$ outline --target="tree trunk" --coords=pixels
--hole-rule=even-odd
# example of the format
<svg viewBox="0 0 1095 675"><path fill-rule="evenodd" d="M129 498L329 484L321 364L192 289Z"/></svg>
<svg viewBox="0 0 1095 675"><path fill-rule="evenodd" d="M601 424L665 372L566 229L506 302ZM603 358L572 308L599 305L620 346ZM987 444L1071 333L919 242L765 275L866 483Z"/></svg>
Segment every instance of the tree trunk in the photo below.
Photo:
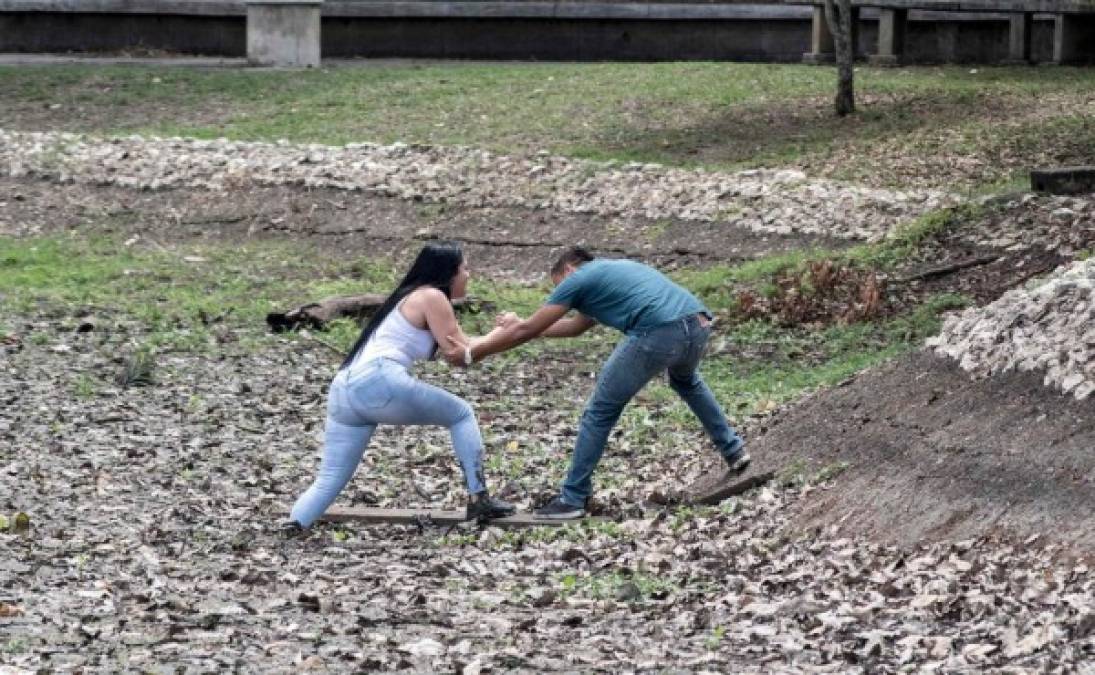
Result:
<svg viewBox="0 0 1095 675"><path fill-rule="evenodd" d="M333 297L306 304L286 312L274 312L267 314L266 321L273 332L291 331L303 327L321 330L332 320L344 317L352 317L360 320L371 316L386 300L387 296L380 294L364 294L366 295ZM494 304L472 298L465 298L452 302L455 309L476 314L483 311L494 311Z"/></svg>
<svg viewBox="0 0 1095 675"><path fill-rule="evenodd" d="M824 8L827 22L833 37L835 56L838 72L837 90L834 103L836 115L842 116L855 112L854 85L854 51L851 0L824 0Z"/></svg>

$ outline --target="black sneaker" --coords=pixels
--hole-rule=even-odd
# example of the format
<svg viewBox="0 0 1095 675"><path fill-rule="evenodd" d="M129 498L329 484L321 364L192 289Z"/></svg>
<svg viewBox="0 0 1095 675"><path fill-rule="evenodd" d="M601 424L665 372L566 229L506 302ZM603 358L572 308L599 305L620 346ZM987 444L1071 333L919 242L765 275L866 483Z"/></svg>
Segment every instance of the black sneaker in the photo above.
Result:
<svg viewBox="0 0 1095 675"><path fill-rule="evenodd" d="M466 520L485 521L514 515L516 509L514 505L496 498L493 498L485 491L471 497L473 501L468 501L466 509Z"/></svg>
<svg viewBox="0 0 1095 675"><path fill-rule="evenodd" d="M286 538L296 538L301 537L307 534L308 530L302 526L299 522L290 519L282 522L277 525L275 529L277 535Z"/></svg>
<svg viewBox="0 0 1095 675"><path fill-rule="evenodd" d="M726 461L729 473L741 473L748 467L751 461L750 455L743 450L732 458L727 458Z"/></svg>
<svg viewBox="0 0 1095 675"><path fill-rule="evenodd" d="M576 519L581 518L586 515L586 510L582 507L573 506L563 501L561 497L555 497L552 501L534 511L534 518L544 520L559 520Z"/></svg>

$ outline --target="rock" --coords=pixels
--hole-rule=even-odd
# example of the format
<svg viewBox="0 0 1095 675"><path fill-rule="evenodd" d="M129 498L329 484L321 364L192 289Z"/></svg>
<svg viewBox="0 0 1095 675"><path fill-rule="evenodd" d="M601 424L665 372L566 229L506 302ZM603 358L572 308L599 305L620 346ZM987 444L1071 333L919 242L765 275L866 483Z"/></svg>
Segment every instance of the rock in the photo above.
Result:
<svg viewBox="0 0 1095 675"><path fill-rule="evenodd" d="M1052 217L1061 221L1071 221L1075 217L1076 213L1072 210L1068 208L1059 208L1051 212Z"/></svg>
<svg viewBox="0 0 1095 675"><path fill-rule="evenodd" d="M1060 196L1027 194L1020 199L1010 202L1005 209L978 221L978 226L964 233L963 238L970 243L1013 251L1033 250L1041 249L1057 252L1065 256L1073 256L1075 252L1090 249L1095 243L1095 196L1064 197Z"/></svg>
<svg viewBox="0 0 1095 675"><path fill-rule="evenodd" d="M616 592L616 599L621 602L632 602L642 598L642 594L641 589L633 581L627 581L620 585Z"/></svg>
<svg viewBox="0 0 1095 675"><path fill-rule="evenodd" d="M529 592L530 601L533 607L540 608L549 606L555 602L557 595L553 589L549 588L538 588Z"/></svg>
<svg viewBox="0 0 1095 675"><path fill-rule="evenodd" d="M423 638L419 640L401 645L399 650L415 656L433 657L442 655L445 651L444 645L437 641L430 638Z"/></svg>

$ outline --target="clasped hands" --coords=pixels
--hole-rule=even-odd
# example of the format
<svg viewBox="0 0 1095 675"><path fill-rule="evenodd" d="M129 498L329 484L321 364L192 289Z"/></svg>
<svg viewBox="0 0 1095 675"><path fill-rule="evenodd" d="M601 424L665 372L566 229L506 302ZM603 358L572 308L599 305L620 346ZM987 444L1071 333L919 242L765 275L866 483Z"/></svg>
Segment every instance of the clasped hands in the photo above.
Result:
<svg viewBox="0 0 1095 675"><path fill-rule="evenodd" d="M466 341L449 334L446 339L453 345L458 348L458 352L454 354L447 354L446 359L451 366L471 366L471 348L476 341L484 340L487 336L473 338ZM489 335L493 335L499 332L503 332L519 324L522 320L520 316L513 312L504 312L495 317L495 327Z"/></svg>

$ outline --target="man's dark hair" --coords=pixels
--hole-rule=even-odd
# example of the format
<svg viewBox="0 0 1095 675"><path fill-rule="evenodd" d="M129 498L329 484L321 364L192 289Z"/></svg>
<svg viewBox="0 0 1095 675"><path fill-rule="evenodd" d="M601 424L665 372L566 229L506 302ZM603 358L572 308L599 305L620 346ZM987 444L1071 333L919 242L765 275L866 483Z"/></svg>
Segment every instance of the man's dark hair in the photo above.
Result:
<svg viewBox="0 0 1095 675"><path fill-rule="evenodd" d="M596 257L584 248L579 246L575 246L566 250L561 254L552 267L550 273L553 277L562 274L567 265L579 266L587 262L594 260Z"/></svg>

